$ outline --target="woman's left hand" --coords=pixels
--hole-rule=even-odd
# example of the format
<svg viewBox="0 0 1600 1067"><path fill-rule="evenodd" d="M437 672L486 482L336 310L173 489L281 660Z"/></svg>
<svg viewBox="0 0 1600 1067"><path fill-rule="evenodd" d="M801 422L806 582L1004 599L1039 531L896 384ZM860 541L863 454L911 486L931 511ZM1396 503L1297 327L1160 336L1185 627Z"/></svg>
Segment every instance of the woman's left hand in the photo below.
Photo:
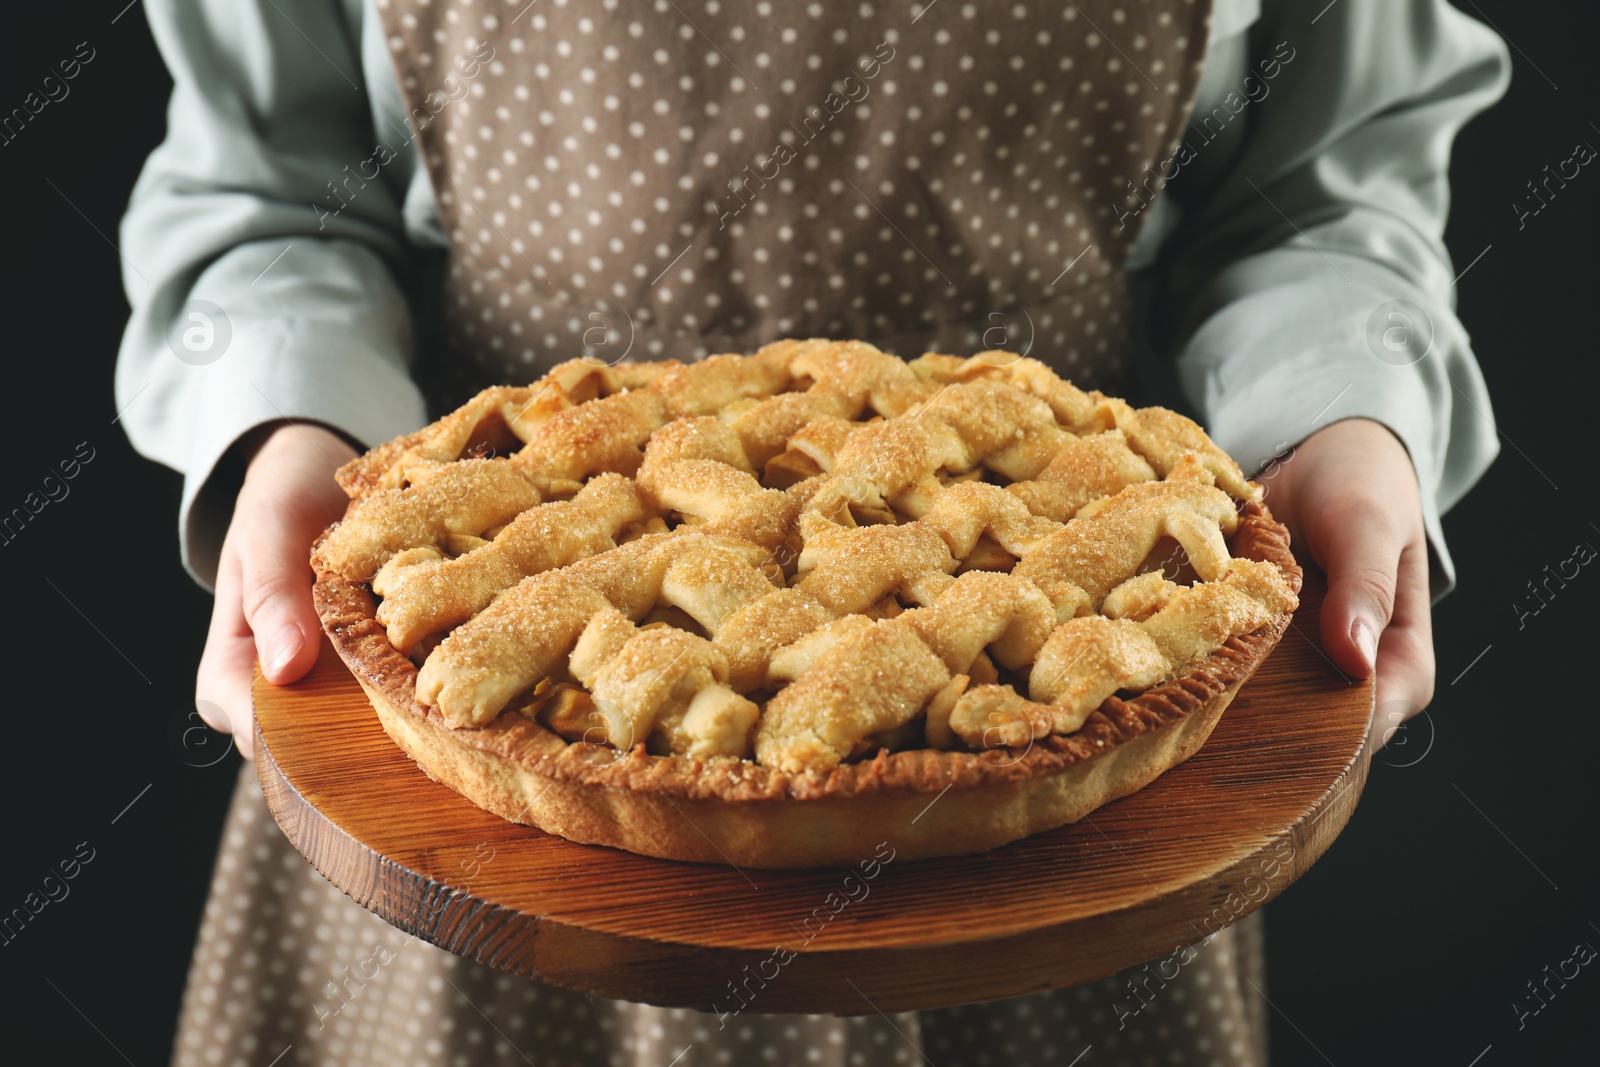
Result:
<svg viewBox="0 0 1600 1067"><path fill-rule="evenodd" d="M1421 712L1432 701L1436 670L1432 639L1429 561L1417 478L1407 450L1385 426L1369 419L1353 418L1334 423L1307 438L1259 479L1267 490L1266 504L1328 577L1328 593L1322 609L1321 632L1324 651L1345 674L1363 678L1376 669L1376 714L1373 729L1374 750L1386 742L1403 721Z"/></svg>

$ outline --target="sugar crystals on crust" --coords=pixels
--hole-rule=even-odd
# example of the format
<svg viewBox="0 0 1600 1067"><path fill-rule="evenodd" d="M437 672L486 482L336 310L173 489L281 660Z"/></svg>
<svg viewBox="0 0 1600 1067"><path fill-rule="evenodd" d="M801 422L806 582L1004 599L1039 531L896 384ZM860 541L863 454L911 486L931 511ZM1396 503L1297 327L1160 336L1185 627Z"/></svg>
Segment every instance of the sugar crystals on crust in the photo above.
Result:
<svg viewBox="0 0 1600 1067"><path fill-rule="evenodd" d="M1160 685L1237 637L1271 626L1297 607L1294 585L1276 564L1230 556L1227 539L1262 493L1192 420L1077 389L1039 362L1002 352L902 360L861 342L779 341L748 357L606 367L572 360L528 387L491 388L436 424L360 457L339 473L353 503L312 560L319 573L370 587L390 645L418 665L414 699L457 731L480 729L544 694L563 693L565 713L595 724L574 742L699 761L740 761L791 774L820 774L884 749L984 752L1073 735L1108 698ZM1159 573L1163 548L1183 558L1188 585Z"/></svg>

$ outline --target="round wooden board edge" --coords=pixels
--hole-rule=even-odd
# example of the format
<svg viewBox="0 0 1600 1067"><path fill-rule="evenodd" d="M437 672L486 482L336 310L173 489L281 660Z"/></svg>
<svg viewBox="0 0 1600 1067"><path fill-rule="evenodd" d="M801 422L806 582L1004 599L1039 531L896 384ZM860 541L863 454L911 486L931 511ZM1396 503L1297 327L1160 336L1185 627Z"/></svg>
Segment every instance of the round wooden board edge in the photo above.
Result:
<svg viewBox="0 0 1600 1067"><path fill-rule="evenodd" d="M319 873L357 902L401 930L457 955L518 975L582 992L663 1006L725 1012L733 1004L732 983L757 975L760 991L747 1010L763 1013L823 1012L846 1014L930 1009L1017 996L1094 981L1196 942L1251 913L1279 894L1319 860L1349 820L1365 785L1370 761L1365 744L1300 820L1262 837L1259 847L1183 888L1084 919L991 938L847 950L764 951L655 940L588 929L483 900L380 855L327 817L288 780L258 724L255 728L258 771L269 808L287 837ZM1087 944L1119 946L1117 955L1070 952ZM1166 914L1199 914L1207 928L1188 920L1188 929ZM960 974L959 993L949 979Z"/></svg>
<svg viewBox="0 0 1600 1067"><path fill-rule="evenodd" d="M887 948L817 949L787 955L781 945L768 952L654 942L563 925L545 929L537 944L533 970L509 966L499 958L479 957L480 961L577 991L644 1003L724 1013L739 1005L729 990L757 975L757 992L746 1009L756 1013L825 1013L848 1015L935 1009L1014 997L1092 982L1196 944L1274 899L1324 855L1353 813L1363 789L1369 765L1363 749L1303 820L1263 839L1261 846L1215 874L1176 892L1080 921L995 938ZM1201 916L1186 923L1166 917L1178 913Z"/></svg>

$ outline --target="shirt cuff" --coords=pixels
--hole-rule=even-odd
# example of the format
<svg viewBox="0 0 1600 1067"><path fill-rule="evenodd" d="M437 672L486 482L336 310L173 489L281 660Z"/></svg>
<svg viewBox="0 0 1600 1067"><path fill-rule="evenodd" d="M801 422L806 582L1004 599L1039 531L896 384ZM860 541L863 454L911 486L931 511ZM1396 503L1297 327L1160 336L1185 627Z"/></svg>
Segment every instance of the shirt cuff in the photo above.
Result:
<svg viewBox="0 0 1600 1067"><path fill-rule="evenodd" d="M287 419L320 422L370 447L416 429L427 422L420 391L390 355L349 345L351 338L310 337L292 321L254 324L247 339L236 336L226 359L226 372L207 379L196 407L179 513L179 532L183 565L193 578L208 589L213 588L221 546L243 476L243 464L233 447L249 431L264 424ZM305 358L313 343L318 350L339 349L339 359Z"/></svg>
<svg viewBox="0 0 1600 1067"><path fill-rule="evenodd" d="M1430 549L1430 593L1435 602L1456 586L1456 573L1439 518L1479 479L1499 451L1485 386L1463 329L1448 306L1371 260L1348 254L1321 255L1312 250L1281 249L1240 260L1215 281L1208 303L1214 309L1187 342L1180 360L1180 378L1214 440L1252 474L1332 421L1367 417L1389 428L1408 450L1418 479L1425 531Z"/></svg>

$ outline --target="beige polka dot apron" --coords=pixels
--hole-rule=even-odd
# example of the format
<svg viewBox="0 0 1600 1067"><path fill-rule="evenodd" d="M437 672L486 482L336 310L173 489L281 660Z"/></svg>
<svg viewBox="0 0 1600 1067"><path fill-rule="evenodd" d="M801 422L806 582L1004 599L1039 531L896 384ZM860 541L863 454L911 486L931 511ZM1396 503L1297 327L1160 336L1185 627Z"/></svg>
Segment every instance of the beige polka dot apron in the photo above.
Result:
<svg viewBox="0 0 1600 1067"><path fill-rule="evenodd" d="M527 382L557 362L583 354L608 361L746 351L784 335L864 338L900 355L1006 348L1044 360L1083 386L1117 388L1129 363L1126 261L1138 232L1128 220L1175 146L1193 97L1210 9L1204 0L1079 0L1075 3L787 4L742 1L376 0L450 247L439 341L418 368L439 408L489 382ZM536 1064L540 1067L759 1065L1258 1065L1267 1062L1259 915L1253 915L1202 943L1095 984L968 1008L857 1017L705 1014L588 997L496 972L399 933L318 876L272 822L248 763L232 803L179 1023L176 1064Z"/></svg>
<svg viewBox="0 0 1600 1067"><path fill-rule="evenodd" d="M769 0L471 0L376 0L412 126L450 244L441 340L422 360L435 399L454 400L485 384L529 381L556 362L585 354L610 361L745 352L785 335L864 339L909 358L930 350L961 354L1002 346L1043 359L1083 387L1116 387L1128 362L1128 294L1123 267L1137 237L1138 206L1158 187L1192 105L1211 4L1184 0L1086 0L1045 3L774 3Z"/></svg>

